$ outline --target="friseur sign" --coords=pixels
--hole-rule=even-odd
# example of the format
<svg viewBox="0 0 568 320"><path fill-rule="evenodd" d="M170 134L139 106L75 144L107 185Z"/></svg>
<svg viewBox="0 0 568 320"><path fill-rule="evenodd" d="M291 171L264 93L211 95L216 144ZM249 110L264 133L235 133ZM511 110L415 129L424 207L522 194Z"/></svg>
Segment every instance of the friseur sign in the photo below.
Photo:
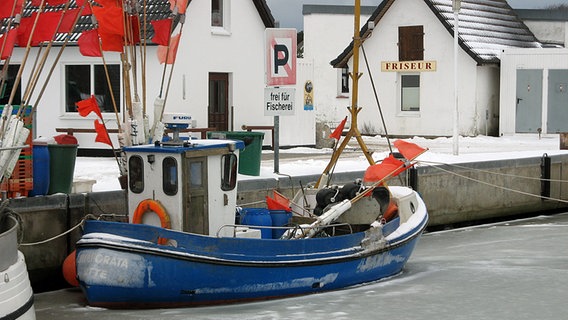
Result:
<svg viewBox="0 0 568 320"><path fill-rule="evenodd" d="M381 64L381 71L384 72L427 72L436 71L437 65L436 61L382 61Z"/></svg>

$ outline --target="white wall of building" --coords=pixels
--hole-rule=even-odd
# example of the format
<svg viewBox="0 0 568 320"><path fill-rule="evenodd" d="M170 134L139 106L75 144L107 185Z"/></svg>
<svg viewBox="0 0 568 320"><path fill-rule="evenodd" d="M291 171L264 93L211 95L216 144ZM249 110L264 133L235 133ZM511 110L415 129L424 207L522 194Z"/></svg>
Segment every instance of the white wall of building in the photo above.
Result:
<svg viewBox="0 0 568 320"><path fill-rule="evenodd" d="M517 70L526 69L543 69L543 82L542 86L543 90L542 99L542 132L547 132L547 126L546 122L547 116L548 94L548 72L552 69L568 69L568 49L556 49L547 48L543 49L510 49L504 50L501 56L501 80L499 135L511 135L515 134L516 122L516 98Z"/></svg>
<svg viewBox="0 0 568 320"><path fill-rule="evenodd" d="M453 132L454 89L454 57L453 38L422 0L400 0L395 2L375 27L372 36L365 41L364 45L389 134L398 135L450 136ZM381 72L381 61L398 61L398 26L415 26L424 25L424 60L433 60L437 62L437 70L433 72L421 72L420 112L400 112L400 74L393 72ZM495 72L482 72L475 61L464 51L460 49L458 55L459 134L463 135L479 135L479 118L484 117L489 104L481 96L498 94L498 87ZM370 79L361 53L360 71L364 74L359 82L360 86L359 105L364 108L359 115L359 129L364 133L384 133ZM361 128L370 128L376 132L366 132ZM477 89L480 83L485 84L482 89ZM492 87L486 84L493 83Z"/></svg>

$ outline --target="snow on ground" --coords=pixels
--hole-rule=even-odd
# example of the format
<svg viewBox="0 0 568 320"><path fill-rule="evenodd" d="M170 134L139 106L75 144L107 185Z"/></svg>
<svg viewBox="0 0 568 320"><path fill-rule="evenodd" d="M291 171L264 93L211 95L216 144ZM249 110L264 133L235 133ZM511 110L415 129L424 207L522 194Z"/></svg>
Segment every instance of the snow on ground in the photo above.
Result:
<svg viewBox="0 0 568 320"><path fill-rule="evenodd" d="M429 149L422 155L416 160L424 161L418 165L427 165L431 163L458 163L534 157L539 157L545 154L551 155L568 153L568 150L560 150L560 140L559 135L547 135L543 136L529 134L499 137L480 136L476 137L460 137L458 145L458 155L453 155L453 138L441 138L429 139L418 137L404 140ZM264 150L261 165L260 177L266 178L288 175L295 176L313 174L320 174L327 165L333 151L332 149L320 149L301 147L302 148L280 149L279 174L274 173L273 151ZM74 180L97 180L91 189L96 192L100 191L119 190L120 186L118 179L119 173L117 161L113 158L78 157L75 165ZM334 172L359 171L365 170L369 165L355 139L352 139L342 155ZM362 137L369 150L373 153L373 159L378 162L388 155L389 150L386 137L376 136L374 137ZM240 175L240 179L255 179L259 177Z"/></svg>

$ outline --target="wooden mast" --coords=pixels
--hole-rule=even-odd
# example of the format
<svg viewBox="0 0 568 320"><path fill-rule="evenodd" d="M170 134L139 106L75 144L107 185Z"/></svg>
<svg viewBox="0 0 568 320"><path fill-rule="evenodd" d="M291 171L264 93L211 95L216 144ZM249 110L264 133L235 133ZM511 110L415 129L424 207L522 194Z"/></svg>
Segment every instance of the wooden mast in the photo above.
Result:
<svg viewBox="0 0 568 320"><path fill-rule="evenodd" d="M350 74L352 81L351 105L348 109L351 116L351 123L350 128L342 142L335 152L333 153L329 163L315 185L316 188L320 187L320 183L325 182L322 180L326 180L330 172L335 166L339 157L351 138L355 137L370 165L376 164L375 163L361 136L359 129L358 131L357 116L362 108L358 106L358 83L362 74L359 71L359 53L361 44L360 29L360 0L355 0L354 11L354 25L353 48L353 70Z"/></svg>

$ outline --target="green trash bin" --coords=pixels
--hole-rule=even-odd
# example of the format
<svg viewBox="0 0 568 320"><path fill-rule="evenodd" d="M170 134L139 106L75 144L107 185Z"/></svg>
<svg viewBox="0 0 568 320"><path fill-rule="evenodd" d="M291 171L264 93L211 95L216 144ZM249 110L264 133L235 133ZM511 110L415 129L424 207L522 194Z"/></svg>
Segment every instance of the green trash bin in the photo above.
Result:
<svg viewBox="0 0 568 320"><path fill-rule="evenodd" d="M260 170L262 150L262 146L264 137L264 133L260 132L242 131L225 131L223 132L208 132L207 135L209 139L219 139L240 140L244 142L245 148L240 151L238 168L238 172L245 175L258 176L260 175Z"/></svg>
<svg viewBox="0 0 568 320"><path fill-rule="evenodd" d="M71 194L76 159L78 144L49 144L48 147L49 152L50 174L50 179L49 183L48 194L62 193Z"/></svg>

